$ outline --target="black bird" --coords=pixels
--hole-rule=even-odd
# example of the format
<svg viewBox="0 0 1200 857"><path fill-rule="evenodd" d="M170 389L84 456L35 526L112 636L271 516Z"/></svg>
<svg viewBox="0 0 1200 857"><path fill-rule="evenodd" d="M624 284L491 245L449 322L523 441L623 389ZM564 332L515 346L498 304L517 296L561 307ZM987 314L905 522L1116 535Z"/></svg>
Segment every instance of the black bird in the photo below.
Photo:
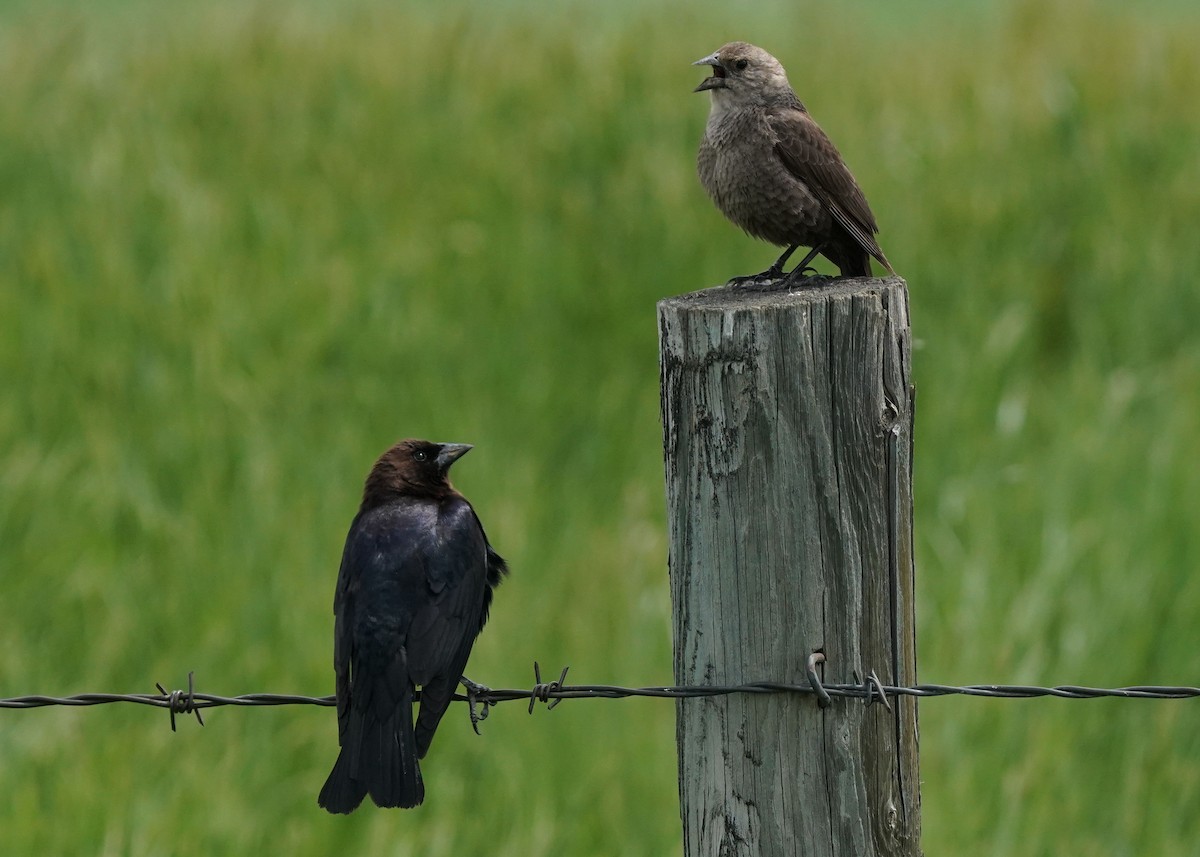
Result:
<svg viewBox="0 0 1200 857"><path fill-rule="evenodd" d="M448 481L448 468L472 446L411 439L397 443L379 458L366 479L362 502L346 539L334 601L335 625L334 656L340 754L317 800L330 813L352 813L367 794L380 807L415 807L423 801L425 791L417 759L423 758L460 681L474 641L486 622L494 588L507 571L505 561L493 550L471 505ZM412 704L417 686L421 691L419 715L414 730Z"/></svg>

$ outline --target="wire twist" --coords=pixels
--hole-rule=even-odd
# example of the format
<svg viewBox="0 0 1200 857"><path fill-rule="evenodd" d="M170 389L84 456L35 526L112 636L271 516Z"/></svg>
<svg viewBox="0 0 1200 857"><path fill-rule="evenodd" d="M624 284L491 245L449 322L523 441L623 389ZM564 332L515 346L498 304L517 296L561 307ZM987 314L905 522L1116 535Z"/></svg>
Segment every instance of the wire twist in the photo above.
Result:
<svg viewBox="0 0 1200 857"><path fill-rule="evenodd" d="M193 713L201 727L205 726L199 710L195 705L194 680L194 671L188 671L188 689L186 693L180 690L176 690L168 693L161 684L156 682L156 689L165 697L170 716L171 731L176 732L176 721L175 717L177 713L185 715L189 713Z"/></svg>

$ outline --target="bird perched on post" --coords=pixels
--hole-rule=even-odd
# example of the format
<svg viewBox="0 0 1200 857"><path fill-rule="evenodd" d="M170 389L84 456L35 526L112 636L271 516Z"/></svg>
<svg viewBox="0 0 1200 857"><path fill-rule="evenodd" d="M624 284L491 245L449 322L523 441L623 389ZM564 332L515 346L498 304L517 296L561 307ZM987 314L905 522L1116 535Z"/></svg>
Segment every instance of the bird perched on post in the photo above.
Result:
<svg viewBox="0 0 1200 857"><path fill-rule="evenodd" d="M694 90L711 92L711 109L697 159L700 181L724 216L753 236L787 248L768 270L755 277L740 277L731 282L781 277L784 263L800 245L812 248L791 276L801 275L818 253L832 261L844 276L870 276L870 256L894 273L875 238L878 228L864 195L832 142L812 118L790 86L784 69L776 59L761 48L742 42L732 42L693 64L712 66L712 74Z"/></svg>
<svg viewBox="0 0 1200 857"><path fill-rule="evenodd" d="M504 560L493 550L471 505L448 481L448 468L472 446L411 439L396 443L379 458L366 479L362 502L346 539L334 600L335 626L334 653L340 753L317 801L331 813L351 813L368 793L380 807L412 807L421 803L425 792L417 760L424 757L461 678L473 644L487 619L493 591L507 570ZM420 711L414 729L412 706L416 686L421 686Z"/></svg>

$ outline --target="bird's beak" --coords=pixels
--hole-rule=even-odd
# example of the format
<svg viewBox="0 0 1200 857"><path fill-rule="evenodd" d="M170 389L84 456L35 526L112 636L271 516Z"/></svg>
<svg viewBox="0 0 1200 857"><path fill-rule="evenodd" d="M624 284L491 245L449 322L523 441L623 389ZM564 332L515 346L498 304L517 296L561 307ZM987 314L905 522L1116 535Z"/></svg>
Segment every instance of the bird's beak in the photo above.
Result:
<svg viewBox="0 0 1200 857"><path fill-rule="evenodd" d="M698 66L707 65L712 67L713 75L707 78L696 87L694 93L726 87L726 71L718 57L718 52L708 55L692 64Z"/></svg>
<svg viewBox="0 0 1200 857"><path fill-rule="evenodd" d="M457 460L471 450L473 446L469 444L445 443L440 445L441 449L437 457L436 461L440 469L444 472Z"/></svg>

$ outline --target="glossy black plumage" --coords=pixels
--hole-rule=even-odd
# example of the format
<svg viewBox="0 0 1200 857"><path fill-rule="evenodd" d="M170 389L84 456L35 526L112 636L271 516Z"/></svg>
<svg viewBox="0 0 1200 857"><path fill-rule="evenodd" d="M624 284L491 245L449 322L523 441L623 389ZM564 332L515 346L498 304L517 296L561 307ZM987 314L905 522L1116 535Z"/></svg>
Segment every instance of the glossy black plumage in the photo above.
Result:
<svg viewBox="0 0 1200 857"><path fill-rule="evenodd" d="M334 659L341 752L317 802L333 813L351 813L368 794L379 807L414 807L422 802L425 792L417 759L424 757L462 675L474 641L486 621L493 591L507 567L490 545L471 504L451 486L445 472L470 446L406 439L381 455L367 478L362 503L347 535L334 602L335 624ZM420 711L415 726L411 715L415 688L421 687Z"/></svg>

